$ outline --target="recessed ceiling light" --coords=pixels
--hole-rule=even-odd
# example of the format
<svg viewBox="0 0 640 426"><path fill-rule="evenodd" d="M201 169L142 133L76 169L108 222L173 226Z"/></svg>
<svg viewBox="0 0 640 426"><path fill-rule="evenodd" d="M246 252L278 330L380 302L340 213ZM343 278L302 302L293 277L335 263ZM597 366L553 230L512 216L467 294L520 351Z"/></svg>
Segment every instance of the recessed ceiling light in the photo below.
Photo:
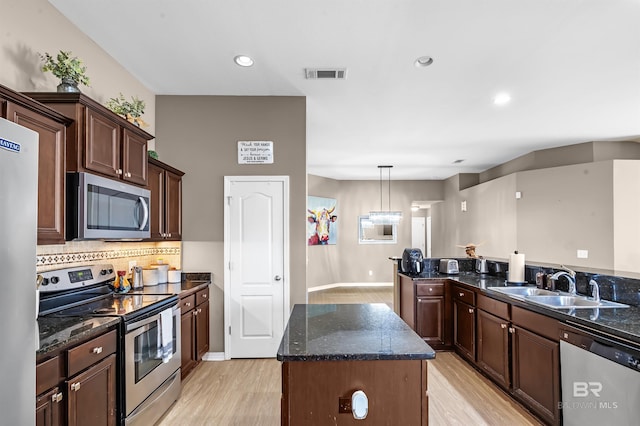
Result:
<svg viewBox="0 0 640 426"><path fill-rule="evenodd" d="M511 97L508 93L504 92L500 93L499 93L494 97L494 101L493 99L495 105L504 105L510 102L511 101Z"/></svg>
<svg viewBox="0 0 640 426"><path fill-rule="evenodd" d="M235 63L240 66L245 67L249 67L253 65L254 63L253 59L251 57L244 55L238 55L234 57L234 59Z"/></svg>
<svg viewBox="0 0 640 426"><path fill-rule="evenodd" d="M433 59L432 57L428 56L422 56L418 58L417 58L414 64L417 67L426 67L432 64L434 60Z"/></svg>

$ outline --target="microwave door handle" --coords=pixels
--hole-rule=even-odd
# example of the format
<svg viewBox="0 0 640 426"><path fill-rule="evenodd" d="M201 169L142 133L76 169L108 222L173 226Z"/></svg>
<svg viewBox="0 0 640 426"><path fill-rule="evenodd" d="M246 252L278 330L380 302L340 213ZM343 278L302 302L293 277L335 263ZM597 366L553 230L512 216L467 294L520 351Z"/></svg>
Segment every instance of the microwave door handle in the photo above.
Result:
<svg viewBox="0 0 640 426"><path fill-rule="evenodd" d="M147 204L144 198L139 196L139 200L143 208L143 212L144 214L142 222L139 228L139 230L144 230L145 226L147 225L148 217L149 217Z"/></svg>

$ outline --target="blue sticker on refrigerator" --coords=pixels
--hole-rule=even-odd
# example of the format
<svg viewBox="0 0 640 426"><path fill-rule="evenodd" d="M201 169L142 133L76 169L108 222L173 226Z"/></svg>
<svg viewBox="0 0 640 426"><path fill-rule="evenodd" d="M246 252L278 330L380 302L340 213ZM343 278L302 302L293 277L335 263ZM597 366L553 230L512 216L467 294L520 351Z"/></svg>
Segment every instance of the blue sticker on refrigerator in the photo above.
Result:
<svg viewBox="0 0 640 426"><path fill-rule="evenodd" d="M1 138L0 139L0 147L9 151L16 152L16 153L20 152L21 146L19 143L17 143Z"/></svg>

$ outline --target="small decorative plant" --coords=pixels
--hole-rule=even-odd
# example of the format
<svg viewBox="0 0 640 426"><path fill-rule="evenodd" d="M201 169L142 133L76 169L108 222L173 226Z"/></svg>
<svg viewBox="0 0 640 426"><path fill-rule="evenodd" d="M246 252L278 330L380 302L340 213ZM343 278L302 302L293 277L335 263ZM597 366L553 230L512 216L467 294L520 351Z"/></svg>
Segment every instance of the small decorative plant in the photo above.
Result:
<svg viewBox="0 0 640 426"><path fill-rule="evenodd" d="M86 68L81 60L76 57L73 57L71 52L61 50L55 58L48 53L39 56L44 63L41 69L44 72L50 72L55 76L61 79L63 84L75 87L75 90L66 89L62 90L58 87L59 91L77 91L77 85L82 84L89 87L90 78L86 75Z"/></svg>
<svg viewBox="0 0 640 426"><path fill-rule="evenodd" d="M141 119L141 115L144 113L145 103L144 101L136 97L131 96L131 101L125 99L124 95L121 92L117 98L112 98L106 103L106 107L115 113L121 115L131 122L139 126L146 126L147 124Z"/></svg>

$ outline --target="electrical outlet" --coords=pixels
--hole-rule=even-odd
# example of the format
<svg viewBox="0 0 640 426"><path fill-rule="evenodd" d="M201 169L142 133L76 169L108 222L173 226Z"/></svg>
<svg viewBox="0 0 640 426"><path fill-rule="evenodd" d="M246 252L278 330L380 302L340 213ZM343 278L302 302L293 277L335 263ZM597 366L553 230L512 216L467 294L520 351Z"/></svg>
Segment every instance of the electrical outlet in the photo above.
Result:
<svg viewBox="0 0 640 426"><path fill-rule="evenodd" d="M582 250L578 249L577 252L577 258L586 259L588 258L588 250Z"/></svg>
<svg viewBox="0 0 640 426"><path fill-rule="evenodd" d="M129 261L128 264L128 270L131 271L131 269L135 266L137 266L137 261L133 260L134 261Z"/></svg>
<svg viewBox="0 0 640 426"><path fill-rule="evenodd" d="M372 276L373 275L373 271L371 270L369 270L369 276Z"/></svg>

